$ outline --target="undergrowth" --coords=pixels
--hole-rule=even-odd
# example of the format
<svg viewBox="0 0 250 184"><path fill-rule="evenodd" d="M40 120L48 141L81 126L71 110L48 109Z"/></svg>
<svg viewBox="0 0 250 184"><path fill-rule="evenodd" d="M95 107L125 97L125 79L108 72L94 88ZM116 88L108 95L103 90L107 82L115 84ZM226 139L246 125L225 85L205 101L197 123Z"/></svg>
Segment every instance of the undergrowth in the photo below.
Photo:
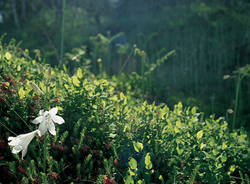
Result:
<svg viewBox="0 0 250 184"><path fill-rule="evenodd" d="M12 42L8 44L0 43L0 102L0 182L5 183L101 183L107 184L120 183L132 184L137 183L244 183L249 183L250 164L248 136L243 130L229 132L228 123L222 118L216 119L212 116L205 118L203 113L198 111L198 107L184 107L180 101L172 110L165 104L155 105L134 97L132 88L123 93L118 89L127 89L122 84L110 79L98 79L85 68L78 68L74 75L70 76L66 68L61 70L40 63L38 58L30 58L28 49L24 51ZM29 145L27 154L22 160L20 154L12 154L7 139L11 136L15 136L35 130L35 126L31 123L37 116L41 109L48 110L56 106L59 110L59 114L66 122L56 128L56 136L49 136L47 132L43 137L36 137Z"/></svg>

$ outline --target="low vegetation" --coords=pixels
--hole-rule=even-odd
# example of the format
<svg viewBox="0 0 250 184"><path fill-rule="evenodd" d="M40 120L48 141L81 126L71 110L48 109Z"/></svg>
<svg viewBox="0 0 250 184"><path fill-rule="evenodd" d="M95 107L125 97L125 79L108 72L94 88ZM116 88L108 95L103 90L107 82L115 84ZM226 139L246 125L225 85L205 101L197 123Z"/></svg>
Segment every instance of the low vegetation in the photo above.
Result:
<svg viewBox="0 0 250 184"><path fill-rule="evenodd" d="M217 119L212 116L205 118L203 113L198 111L198 107L184 107L180 101L172 110L165 104L159 104L149 103L140 98L135 98L132 87L132 83L127 83L125 87L115 79L104 79L89 72L87 67L77 69L75 73L71 76L65 67L61 70L41 63L39 57L30 58L28 50L22 50L13 42L6 44L0 44L0 127L0 182L5 183L96 183L110 184L119 183L131 184L136 183L142 184L147 183L181 183L185 184L210 183L250 183L249 138L244 130L230 131L227 123L223 117ZM20 154L11 154L12 146L8 146L8 138L38 130L38 126L31 123L39 115L39 111L43 109L47 111L55 107L59 109L58 114L64 119L65 123L56 126L56 135L54 136L47 132L42 136L36 135L29 145L26 156L22 159ZM119 89L129 89L123 92Z"/></svg>

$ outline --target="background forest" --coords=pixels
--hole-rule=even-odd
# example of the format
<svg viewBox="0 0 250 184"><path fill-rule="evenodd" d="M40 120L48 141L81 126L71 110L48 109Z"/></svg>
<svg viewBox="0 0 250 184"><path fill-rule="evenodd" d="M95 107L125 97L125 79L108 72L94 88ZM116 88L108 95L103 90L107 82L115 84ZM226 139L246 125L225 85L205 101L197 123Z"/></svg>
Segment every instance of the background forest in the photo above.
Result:
<svg viewBox="0 0 250 184"><path fill-rule="evenodd" d="M245 184L250 183L250 144L249 139L250 123L250 0L244 0L29 0L0 0L0 183L27 184L53 183L116 184L222 184L226 183Z"/></svg>
<svg viewBox="0 0 250 184"><path fill-rule="evenodd" d="M197 106L208 115L214 113L218 116L225 116L232 125L238 128L243 126L249 130L250 110L250 86L249 77L250 49L250 2L246 0L125 0L38 0L34 1L20 0L1 0L0 5L0 35L7 33L5 40L15 39L22 42L20 47L29 49L31 56L38 58L42 55L40 62L56 65L64 64L72 74L78 66L89 67L93 73L103 75L103 78L110 76L122 84L130 83L135 92L135 96L142 96L150 102L154 101L158 103L163 102L171 106L179 101L186 105ZM126 94L126 89L121 86Z"/></svg>

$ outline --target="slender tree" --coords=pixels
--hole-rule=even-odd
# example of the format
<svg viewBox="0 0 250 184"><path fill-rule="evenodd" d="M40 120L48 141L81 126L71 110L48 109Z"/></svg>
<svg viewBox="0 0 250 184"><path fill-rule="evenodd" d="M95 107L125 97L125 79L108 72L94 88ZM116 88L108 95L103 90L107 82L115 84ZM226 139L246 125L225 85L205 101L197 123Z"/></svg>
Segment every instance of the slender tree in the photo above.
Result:
<svg viewBox="0 0 250 184"><path fill-rule="evenodd" d="M66 0L62 0L62 15L61 30L61 40L60 51L60 55L59 66L62 67L63 61L64 44L64 20L65 8Z"/></svg>
<svg viewBox="0 0 250 184"><path fill-rule="evenodd" d="M17 5L16 0L11 0L12 7L12 11L14 19L14 20L16 27L20 28L19 15L18 17L17 9Z"/></svg>

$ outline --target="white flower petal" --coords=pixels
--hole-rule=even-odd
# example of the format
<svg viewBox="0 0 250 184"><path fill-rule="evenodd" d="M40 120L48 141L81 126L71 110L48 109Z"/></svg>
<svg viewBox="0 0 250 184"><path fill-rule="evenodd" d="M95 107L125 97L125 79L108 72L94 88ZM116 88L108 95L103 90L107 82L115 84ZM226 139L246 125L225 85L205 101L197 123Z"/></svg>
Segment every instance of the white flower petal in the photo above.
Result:
<svg viewBox="0 0 250 184"><path fill-rule="evenodd" d="M16 137L10 137L7 139L11 142L8 143L8 145L13 146L15 146L19 144L20 143L20 139L19 139Z"/></svg>
<svg viewBox="0 0 250 184"><path fill-rule="evenodd" d="M27 152L27 148L28 148L27 146L24 150L23 148L22 155L22 160L23 158L26 154Z"/></svg>
<svg viewBox="0 0 250 184"><path fill-rule="evenodd" d="M41 123L45 120L44 116L40 116L38 117L32 121L33 124L37 124Z"/></svg>
<svg viewBox="0 0 250 184"><path fill-rule="evenodd" d="M49 114L52 116L56 115L58 111L58 108L54 107L56 108L51 108L53 109L49 110Z"/></svg>
<svg viewBox="0 0 250 184"><path fill-rule="evenodd" d="M39 129L40 135L40 136L44 135L47 130L48 127L47 126L45 122L42 122L39 126L38 131Z"/></svg>
<svg viewBox="0 0 250 184"><path fill-rule="evenodd" d="M37 130L38 136L41 137L42 136L40 130Z"/></svg>
<svg viewBox="0 0 250 184"><path fill-rule="evenodd" d="M18 135L17 137L10 137L7 139L11 142L7 143L11 146L14 146L12 150L12 153L15 154L20 153L18 152L22 151L22 160L25 155L26 155L28 146L29 144L32 140L36 134L36 133L40 133L38 132L40 131L36 130L35 131L25 134Z"/></svg>
<svg viewBox="0 0 250 184"><path fill-rule="evenodd" d="M53 122L52 121L49 125L49 129L48 127L50 133L55 136L56 135L55 126Z"/></svg>
<svg viewBox="0 0 250 184"><path fill-rule="evenodd" d="M28 140L32 140L37 132L39 131L37 130L31 132L30 133L22 134L16 137L18 138L22 140L22 139L27 141Z"/></svg>
<svg viewBox="0 0 250 184"><path fill-rule="evenodd" d="M22 149L17 149L15 146L12 151L13 154L16 154L20 152L21 150Z"/></svg>
<svg viewBox="0 0 250 184"><path fill-rule="evenodd" d="M39 113L40 116L43 116L44 114L44 110L40 110Z"/></svg>
<svg viewBox="0 0 250 184"><path fill-rule="evenodd" d="M8 141L11 141L15 139L15 137L11 137L13 136L9 137L8 136Z"/></svg>
<svg viewBox="0 0 250 184"><path fill-rule="evenodd" d="M65 122L63 118L59 116L55 115L56 116L52 116L52 120L56 123L59 124L63 124Z"/></svg>

